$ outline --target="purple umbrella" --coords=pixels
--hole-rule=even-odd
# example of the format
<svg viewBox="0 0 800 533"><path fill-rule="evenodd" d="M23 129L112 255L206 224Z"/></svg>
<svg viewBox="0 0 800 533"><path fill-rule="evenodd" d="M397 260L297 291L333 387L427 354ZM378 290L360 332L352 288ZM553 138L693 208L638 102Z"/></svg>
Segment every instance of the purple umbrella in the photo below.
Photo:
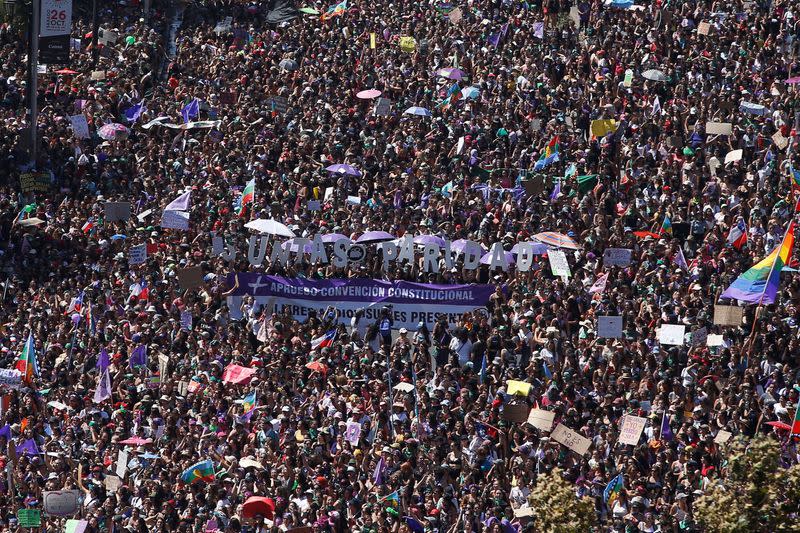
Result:
<svg viewBox="0 0 800 533"><path fill-rule="evenodd" d="M345 235L337 233L331 233L322 236L321 239L323 243L330 244L334 243L339 240L344 239L350 241L350 238Z"/></svg>
<svg viewBox="0 0 800 533"><path fill-rule="evenodd" d="M445 247L445 240L440 237L432 235L420 235L413 238L414 244L421 245L432 244L441 247Z"/></svg>
<svg viewBox="0 0 800 533"><path fill-rule="evenodd" d="M361 172L350 165L349 164L334 164L329 166L324 169L331 173L345 174L357 177L359 177L363 174Z"/></svg>
<svg viewBox="0 0 800 533"><path fill-rule="evenodd" d="M487 265L491 264L492 256L492 252L488 252L482 256L480 260L480 264ZM504 251L505 258L508 264L514 264L516 261L513 254L510 252Z"/></svg>
<svg viewBox="0 0 800 533"><path fill-rule="evenodd" d="M468 241L464 239L459 239L452 242L451 245L451 250L460 253L464 253ZM482 244L478 243L480 247L482 252L486 252L487 250Z"/></svg>
<svg viewBox="0 0 800 533"><path fill-rule="evenodd" d="M456 68L449 67L447 68L443 68L436 71L436 74L441 77L453 80L461 80L465 76L465 72L463 70Z"/></svg>
<svg viewBox="0 0 800 533"><path fill-rule="evenodd" d="M548 250L548 246L544 244L537 242L521 242L514 245L511 250L511 254L519 254L519 249L521 245L526 244L531 244L533 249L533 255L541 255L546 254Z"/></svg>
<svg viewBox="0 0 800 533"><path fill-rule="evenodd" d="M122 124L116 123L110 123L101 127L98 131L98 136L105 140L112 140L126 137L130 130Z"/></svg>
<svg viewBox="0 0 800 533"><path fill-rule="evenodd" d="M357 240L356 238L356 243L362 244L375 243L393 240L396 238L394 236L384 231L369 231L362 234Z"/></svg>

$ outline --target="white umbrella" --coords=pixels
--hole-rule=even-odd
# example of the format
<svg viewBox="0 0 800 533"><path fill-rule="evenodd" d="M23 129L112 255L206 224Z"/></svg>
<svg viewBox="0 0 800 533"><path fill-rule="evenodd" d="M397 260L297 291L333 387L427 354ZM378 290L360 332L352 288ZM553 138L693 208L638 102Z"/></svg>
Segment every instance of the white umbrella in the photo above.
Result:
<svg viewBox="0 0 800 533"><path fill-rule="evenodd" d="M650 69L642 72L642 76L647 79L653 81L660 82L664 82L667 78L665 74L661 71L656 69Z"/></svg>
<svg viewBox="0 0 800 533"><path fill-rule="evenodd" d="M245 224L245 227L261 233L287 237L292 238L296 236L287 226L273 219L258 219Z"/></svg>

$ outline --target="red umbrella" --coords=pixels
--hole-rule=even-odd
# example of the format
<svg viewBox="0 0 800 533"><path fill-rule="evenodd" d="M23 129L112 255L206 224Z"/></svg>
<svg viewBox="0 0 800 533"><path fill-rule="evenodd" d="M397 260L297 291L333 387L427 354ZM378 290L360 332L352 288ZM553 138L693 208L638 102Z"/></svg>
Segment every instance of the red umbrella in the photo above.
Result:
<svg viewBox="0 0 800 533"><path fill-rule="evenodd" d="M634 231L633 234L637 237L642 238L651 237L655 239L660 239L661 235L658 234L653 232L647 231Z"/></svg>
<svg viewBox="0 0 800 533"><path fill-rule="evenodd" d="M61 69L54 72L57 74L68 75L72 75L77 74L77 72L73 70L64 68L66 69Z"/></svg>
<svg viewBox="0 0 800 533"><path fill-rule="evenodd" d="M327 374L328 368L322 363L317 361L313 361L305 365L310 370L318 372L322 374Z"/></svg>
<svg viewBox="0 0 800 533"><path fill-rule="evenodd" d="M766 425L772 426L776 429L790 431L792 427L788 424L783 422L777 421L771 421L766 423Z"/></svg>
<svg viewBox="0 0 800 533"><path fill-rule="evenodd" d="M119 442L119 444L125 444L129 445L140 446L153 443L152 439L144 439L138 436L134 436Z"/></svg>
<svg viewBox="0 0 800 533"><path fill-rule="evenodd" d="M242 514L244 518L252 518L258 515L260 515L270 520L272 520L274 516L275 504L271 498L256 496L252 496L245 501L242 508Z"/></svg>

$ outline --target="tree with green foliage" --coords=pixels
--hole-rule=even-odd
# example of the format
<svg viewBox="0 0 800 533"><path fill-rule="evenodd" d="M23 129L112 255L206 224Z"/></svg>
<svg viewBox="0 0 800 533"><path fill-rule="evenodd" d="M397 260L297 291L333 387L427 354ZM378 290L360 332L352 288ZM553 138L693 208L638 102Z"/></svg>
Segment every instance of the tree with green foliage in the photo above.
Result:
<svg viewBox="0 0 800 533"><path fill-rule="evenodd" d="M780 465L781 444L773 439L759 438L748 442L740 439L732 443L727 452L727 466L721 469L721 481L710 486L694 505L695 516L701 526L707 531L727 533L800 531L800 465L795 464L790 468L785 468Z"/></svg>
<svg viewBox="0 0 800 533"><path fill-rule="evenodd" d="M554 533L588 532L596 520L593 501L590 497L577 498L574 485L563 478L561 472L556 469L548 474L539 476L535 486L528 498L529 504L533 512L533 520L537 531L544 531Z"/></svg>

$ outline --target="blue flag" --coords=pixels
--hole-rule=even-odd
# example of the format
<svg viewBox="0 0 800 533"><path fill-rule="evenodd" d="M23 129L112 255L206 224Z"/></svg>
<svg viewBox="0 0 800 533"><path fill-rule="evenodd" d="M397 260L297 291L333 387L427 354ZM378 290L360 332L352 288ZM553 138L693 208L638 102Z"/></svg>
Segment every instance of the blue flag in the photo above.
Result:
<svg viewBox="0 0 800 533"><path fill-rule="evenodd" d="M199 101L197 98L193 98L192 101L183 108L182 107L181 114L186 124L193 118L199 116Z"/></svg>

